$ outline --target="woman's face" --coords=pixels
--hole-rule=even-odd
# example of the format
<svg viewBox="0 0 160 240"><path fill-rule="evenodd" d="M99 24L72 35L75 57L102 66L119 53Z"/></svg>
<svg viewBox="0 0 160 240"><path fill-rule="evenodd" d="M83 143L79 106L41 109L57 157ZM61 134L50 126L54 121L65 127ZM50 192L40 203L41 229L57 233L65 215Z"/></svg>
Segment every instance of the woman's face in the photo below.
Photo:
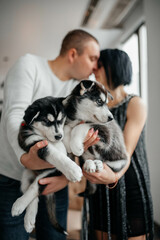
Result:
<svg viewBox="0 0 160 240"><path fill-rule="evenodd" d="M104 67L102 65L101 67L94 71L95 76L97 81L104 85L107 89L109 88L107 82L107 78Z"/></svg>

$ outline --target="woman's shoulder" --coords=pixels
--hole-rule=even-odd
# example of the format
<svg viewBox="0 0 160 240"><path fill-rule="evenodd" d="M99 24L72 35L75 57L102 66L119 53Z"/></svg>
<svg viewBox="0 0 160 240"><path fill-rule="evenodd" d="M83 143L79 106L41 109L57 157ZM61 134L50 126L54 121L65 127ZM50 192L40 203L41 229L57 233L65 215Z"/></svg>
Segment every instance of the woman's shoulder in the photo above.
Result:
<svg viewBox="0 0 160 240"><path fill-rule="evenodd" d="M138 96L134 95L136 96L133 96L130 100L128 104L127 111L127 115L131 117L141 118L143 118L141 119L146 118L147 114L147 108L142 98Z"/></svg>
<svg viewBox="0 0 160 240"><path fill-rule="evenodd" d="M131 96L130 100L128 104L128 108L137 109L141 109L146 108L146 106L142 98L137 95L129 95Z"/></svg>

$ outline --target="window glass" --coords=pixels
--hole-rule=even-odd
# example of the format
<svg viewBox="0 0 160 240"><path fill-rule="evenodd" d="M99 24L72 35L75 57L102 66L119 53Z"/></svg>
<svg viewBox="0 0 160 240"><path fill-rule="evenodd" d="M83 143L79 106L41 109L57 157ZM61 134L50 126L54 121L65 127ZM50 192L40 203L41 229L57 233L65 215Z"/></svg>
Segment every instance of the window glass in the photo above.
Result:
<svg viewBox="0 0 160 240"><path fill-rule="evenodd" d="M131 60L132 64L133 73L132 77L132 81L130 85L129 86L125 86L126 91L129 93L133 93L139 95L140 95L140 86L139 81L140 83L139 74L139 49L138 40L138 36L135 32L122 46L122 50L126 52L129 56Z"/></svg>
<svg viewBox="0 0 160 240"><path fill-rule="evenodd" d="M147 56L147 30L145 25L142 25L139 29L139 37L140 55L140 76L141 96L143 99L146 105L147 105L148 94L148 80L147 63L148 65Z"/></svg>

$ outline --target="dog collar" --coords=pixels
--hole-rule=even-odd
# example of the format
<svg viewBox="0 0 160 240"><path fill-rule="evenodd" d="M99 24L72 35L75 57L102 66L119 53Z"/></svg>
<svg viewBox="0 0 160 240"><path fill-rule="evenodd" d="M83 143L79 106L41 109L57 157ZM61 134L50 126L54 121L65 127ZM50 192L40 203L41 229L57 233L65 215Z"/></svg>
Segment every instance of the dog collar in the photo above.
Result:
<svg viewBox="0 0 160 240"><path fill-rule="evenodd" d="M22 127L26 125L26 122L24 120L21 124Z"/></svg>

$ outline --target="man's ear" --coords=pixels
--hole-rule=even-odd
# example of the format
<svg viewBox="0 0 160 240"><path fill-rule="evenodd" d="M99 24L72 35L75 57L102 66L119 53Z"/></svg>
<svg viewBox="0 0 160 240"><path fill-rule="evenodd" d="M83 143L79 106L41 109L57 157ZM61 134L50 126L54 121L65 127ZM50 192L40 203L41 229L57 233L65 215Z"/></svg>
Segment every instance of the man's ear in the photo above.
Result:
<svg viewBox="0 0 160 240"><path fill-rule="evenodd" d="M37 118L40 112L40 107L38 105L34 104L31 105L26 109L25 114L23 118L27 125L29 125L33 122L35 118Z"/></svg>
<svg viewBox="0 0 160 240"><path fill-rule="evenodd" d="M74 48L73 48L69 49L69 50L67 54L68 54L68 58L70 63L73 63L78 54L76 49Z"/></svg>

